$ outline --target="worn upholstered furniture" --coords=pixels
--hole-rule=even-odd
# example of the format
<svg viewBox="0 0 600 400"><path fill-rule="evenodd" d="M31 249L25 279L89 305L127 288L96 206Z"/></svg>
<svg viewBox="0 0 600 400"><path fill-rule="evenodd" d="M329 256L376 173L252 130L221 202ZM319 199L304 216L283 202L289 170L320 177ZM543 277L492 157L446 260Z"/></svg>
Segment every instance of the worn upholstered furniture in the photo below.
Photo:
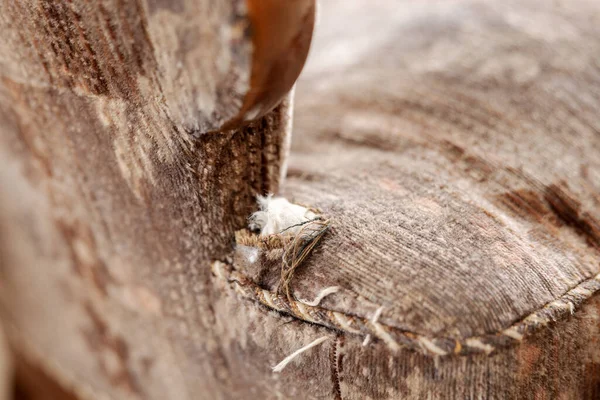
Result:
<svg viewBox="0 0 600 400"><path fill-rule="evenodd" d="M68 3L2 2L2 26L8 34L1 51L0 234L1 314L5 340L0 340L0 370L15 372L19 394L33 398L106 399L600 399L600 73L600 3L594 0L459 1L325 0L320 6L310 59L296 87L292 149L288 157L290 99L247 126L245 102L226 97L252 87L249 47L258 45L250 38L262 22L247 15L241 2L175 1L103 1L89 7ZM280 291L282 240L248 241L247 218L256 208L255 195L277 192L327 218L329 228L290 280L291 297ZM207 34L219 26L233 27L214 48L231 75L214 75L202 53L216 38ZM295 357L280 373L271 367L321 337L319 344ZM198 16L208 16L204 36L195 36ZM316 303L311 300L330 287L339 288ZM213 97L218 98L213 114L202 112Z"/></svg>

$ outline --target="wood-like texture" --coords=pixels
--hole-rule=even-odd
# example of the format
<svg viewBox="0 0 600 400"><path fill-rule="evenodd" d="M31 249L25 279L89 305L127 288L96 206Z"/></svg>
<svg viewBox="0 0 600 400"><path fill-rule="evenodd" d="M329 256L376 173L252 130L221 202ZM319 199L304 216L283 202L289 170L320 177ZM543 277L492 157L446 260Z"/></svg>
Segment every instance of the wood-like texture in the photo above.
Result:
<svg viewBox="0 0 600 400"><path fill-rule="evenodd" d="M453 2L431 6L382 2L370 12L368 21L359 10L330 3L323 11L323 41L313 54L315 60L298 89L294 150L285 192L291 198L320 208L334 219L332 235L296 278L300 297L312 299L317 288L338 285L367 300L360 309L341 295L329 298L331 308L368 317L380 306L386 307L380 321L407 331L456 339L499 332L600 272L600 125L595 112L600 107L600 27L600 4L593 2L558 2L531 1L515 3ZM358 31L368 31L373 40L362 50L350 33L348 39L335 33L354 20ZM352 59L334 65L335 46Z"/></svg>
<svg viewBox="0 0 600 400"><path fill-rule="evenodd" d="M235 46L226 41L246 23L232 2L165 2L103 1L84 6L66 2L3 2L0 16L6 39L1 43L0 135L0 314L14 354L21 388L38 383L62 398L169 399L419 399L434 398L483 399L597 399L600 392L599 308L597 295L586 289L584 302L554 322L548 318L522 340L507 337L489 354L431 356L431 349L390 348L390 344L375 336L363 347L364 335L307 321L269 306L272 298L255 301L210 265L211 258L225 259L233 247L233 231L245 225L255 194L277 190L288 126L286 104L245 129L205 135L199 133L217 128L239 109L251 73L247 39ZM343 288L319 305L342 315L371 318L378 306L385 306L378 326L488 350L486 342L467 342L473 335L496 334L599 273L600 139L596 110L600 109L599 6L596 1L342 1L324 0L311 63L298 89L294 152L283 193L300 202L319 207L332 219L332 228L291 284L298 298L311 300L322 287L336 285ZM271 368L294 351L324 335L330 339L298 357L277 375ZM218 72L203 53L222 52ZM275 289L266 270L260 283L264 290ZM211 36L226 19L225 39ZM198 24L193 16L211 16L206 25Z"/></svg>
<svg viewBox="0 0 600 400"><path fill-rule="evenodd" d="M11 353L2 325L0 323L0 400L8 400L12 398L13 367Z"/></svg>
<svg viewBox="0 0 600 400"><path fill-rule="evenodd" d="M445 2L323 1L312 55L297 89L293 146L283 193L291 200L319 208L331 222L331 230L291 281L297 303L276 294L281 269L269 250L257 254L239 247L228 286L246 300L291 316L298 325L312 323L329 328L313 332L285 348L288 354L324 334L332 339L281 373L288 381L309 375L323 383L321 394L346 399L494 398L499 399L547 398L592 399L600 397L598 294L600 287L600 126L596 112L600 107L600 3L588 1L527 1L506 2L458 1ZM329 286L342 287L316 307L301 304ZM376 324L369 321L381 305L384 309ZM371 335L371 345L360 346L367 333Z"/></svg>
<svg viewBox="0 0 600 400"><path fill-rule="evenodd" d="M210 283L209 260L230 251L234 230L244 226L258 194L277 191L290 129L288 100L254 123L223 132L209 133L237 114L251 86L252 31L245 1L17 1L0 1L0 161L0 315L17 361L19 391L36 398L45 393L61 393L78 398L153 398L158 399L225 398L238 386L248 387L250 381L237 382L230 371L215 323L215 290Z"/></svg>

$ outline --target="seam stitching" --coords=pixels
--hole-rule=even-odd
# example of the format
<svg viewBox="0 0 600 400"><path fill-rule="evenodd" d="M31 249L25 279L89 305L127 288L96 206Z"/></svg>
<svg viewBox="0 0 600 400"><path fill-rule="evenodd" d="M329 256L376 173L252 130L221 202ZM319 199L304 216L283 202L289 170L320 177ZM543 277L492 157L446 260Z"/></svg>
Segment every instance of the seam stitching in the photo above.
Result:
<svg viewBox="0 0 600 400"><path fill-rule="evenodd" d="M552 301L537 309L510 326L497 332L458 339L449 337L432 337L381 323L373 324L369 319L323 308L304 304L299 307L299 302L282 295L263 289L250 279L234 269L231 264L220 261L214 261L211 266L215 277L225 282L242 296L257 302L270 309L284 313L306 322L315 324L352 335L371 335L383 341L393 350L403 347L419 351L431 356L464 355L479 353L489 354L500 348L515 344L549 324L573 314L576 309L600 290L600 274L585 280ZM343 323L339 323L341 316Z"/></svg>

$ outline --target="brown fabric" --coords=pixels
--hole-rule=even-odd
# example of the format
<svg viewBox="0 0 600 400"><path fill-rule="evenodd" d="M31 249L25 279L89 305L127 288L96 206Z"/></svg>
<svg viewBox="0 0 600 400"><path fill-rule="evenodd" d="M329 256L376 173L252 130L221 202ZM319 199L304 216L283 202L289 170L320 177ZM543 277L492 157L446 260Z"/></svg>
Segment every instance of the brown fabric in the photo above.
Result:
<svg viewBox="0 0 600 400"><path fill-rule="evenodd" d="M250 31L245 28L244 1L31 1L0 1L0 114L0 318L19 362L19 382L45 388L52 379L61 391L83 399L182 399L226 396L231 380L221 372L213 375L222 359L210 309L215 299L210 281L210 259L230 251L234 231L244 226L254 207L256 194L277 190L289 132L289 104L287 100L263 118L244 127L225 132L203 133L239 110L250 73ZM44 391L32 389L33 397Z"/></svg>
<svg viewBox="0 0 600 400"><path fill-rule="evenodd" d="M12 389L13 367L12 358L2 325L0 323L0 400L9 400L12 396Z"/></svg>
<svg viewBox="0 0 600 400"><path fill-rule="evenodd" d="M597 399L600 394L600 302L597 295L577 310L573 316L554 323L515 346L510 346L489 355L479 354L464 356L433 357L406 348L394 353L383 341L373 341L364 348L360 339L290 317L242 297L236 290L215 274L213 283L222 294L215 310L218 315L227 315L227 318L217 318L214 328L228 348L237 350L224 353L230 369L219 366L220 372L232 371L237 383L229 393L230 398L244 399L253 398L255 392L268 399L284 398L289 399L429 399ZM270 368L299 348L322 336L330 336L329 340L299 357L279 374L273 374Z"/></svg>
<svg viewBox="0 0 600 400"><path fill-rule="evenodd" d="M327 0L321 6L310 64L298 86L294 149L283 193L298 202L319 207L333 226L296 274L291 286L296 298L310 300L325 286L341 286L340 292L328 296L318 307L363 319L367 325L380 306L385 307L378 323L393 332L461 341L480 335L494 335L545 309L545 324L519 340L503 334L506 343L490 353L437 356L401 341L397 352L373 332L369 345L362 346L365 332L354 334L269 304L210 267L214 259L242 268L233 258L234 232L245 225L257 194L278 190L287 130L287 103L245 129L200 136L222 120L204 109L217 97L217 109L228 110L237 77L247 78L247 48L227 34L215 39L199 34L238 21L232 2L102 0L84 7L78 2L6 2L0 16L6 40L1 43L0 128L0 316L14 354L28 361L19 364L22 382L47 383L57 393L84 399L427 399L594 399L600 397L600 306L593 284L598 273L599 165L599 7L597 1L365 1ZM261 263L245 287L274 292L278 271ZM211 51L237 61L241 71L210 77ZM271 368L298 349L323 336L330 339L298 356L278 375ZM197 93L207 93L206 101L197 102Z"/></svg>
<svg viewBox="0 0 600 400"><path fill-rule="evenodd" d="M340 286L341 290L325 298L318 307L310 307L277 293L281 266L268 251L261 251L257 264L248 261L248 248L238 247L226 282L238 295L304 321L324 326L348 350L336 352L331 395L343 398L595 398L599 397L597 292L600 287L600 129L594 111L600 107L600 70L592 54L600 54L599 25L585 16L599 14L598 4L583 2L569 6L536 1L495 4L479 2L446 3L433 6L381 1L367 13L342 2L328 2L323 8L311 60L298 86L292 153L283 194L296 202L318 208L331 220L331 231L295 275L292 285L295 299L311 300L325 287ZM379 337L370 320L381 305L384 310L377 323L386 330L376 343L362 348L360 343L366 334ZM296 368L306 368L319 359L314 353ZM437 355L474 353L492 353L486 356ZM593 297L593 301L580 310L581 303ZM311 340L297 342L297 349ZM404 350L392 351L396 343ZM336 316L347 318L342 325Z"/></svg>
<svg viewBox="0 0 600 400"><path fill-rule="evenodd" d="M394 23L394 16L407 14L415 5L387 8L388 16L376 7L370 14L376 24L394 32L349 64L322 73L318 69L327 57L326 42L312 54L318 61L299 85L292 157L284 193L291 199L320 208L332 221L333 233L297 276L296 287L301 298L312 298L319 288L336 285L349 290L327 298L327 307L368 317L378 306L386 307L380 321L407 331L458 338L500 331L600 272L600 128L594 112L600 103L600 71L592 55L600 53L600 41L588 39L600 36L598 25L583 18L600 11L597 5L586 4L560 11L543 1L524 4L518 12L532 18L516 18L513 5L464 4L427 9L407 23ZM362 13L342 16L334 4L323 10L324 29L348 25L348 18L362 19ZM369 307L356 308L342 299L353 293L368 300ZM425 35L432 46L419 46ZM337 43L351 43L352 38L341 37Z"/></svg>

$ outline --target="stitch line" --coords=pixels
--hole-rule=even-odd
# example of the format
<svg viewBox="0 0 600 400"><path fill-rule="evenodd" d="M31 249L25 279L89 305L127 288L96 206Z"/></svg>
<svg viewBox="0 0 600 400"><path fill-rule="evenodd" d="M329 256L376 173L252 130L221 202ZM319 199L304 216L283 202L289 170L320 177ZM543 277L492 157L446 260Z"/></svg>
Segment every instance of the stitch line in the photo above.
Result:
<svg viewBox="0 0 600 400"><path fill-rule="evenodd" d="M431 337L415 332L408 331L381 323L376 320L361 317L306 304L289 298L283 294L267 291L261 288L249 279L244 277L229 264L215 260L212 265L214 276L219 280L224 281L243 297L250 299L267 307L290 315L308 323L312 323L347 334L374 337L380 339L394 351L404 348L415 350L431 356L464 355L479 353L490 354L498 349L515 344L554 321L570 316L581 304L600 291L600 274L584 280L557 298L547 303L511 325L497 332L459 339L447 337ZM265 293L270 293L269 302L265 298Z"/></svg>

